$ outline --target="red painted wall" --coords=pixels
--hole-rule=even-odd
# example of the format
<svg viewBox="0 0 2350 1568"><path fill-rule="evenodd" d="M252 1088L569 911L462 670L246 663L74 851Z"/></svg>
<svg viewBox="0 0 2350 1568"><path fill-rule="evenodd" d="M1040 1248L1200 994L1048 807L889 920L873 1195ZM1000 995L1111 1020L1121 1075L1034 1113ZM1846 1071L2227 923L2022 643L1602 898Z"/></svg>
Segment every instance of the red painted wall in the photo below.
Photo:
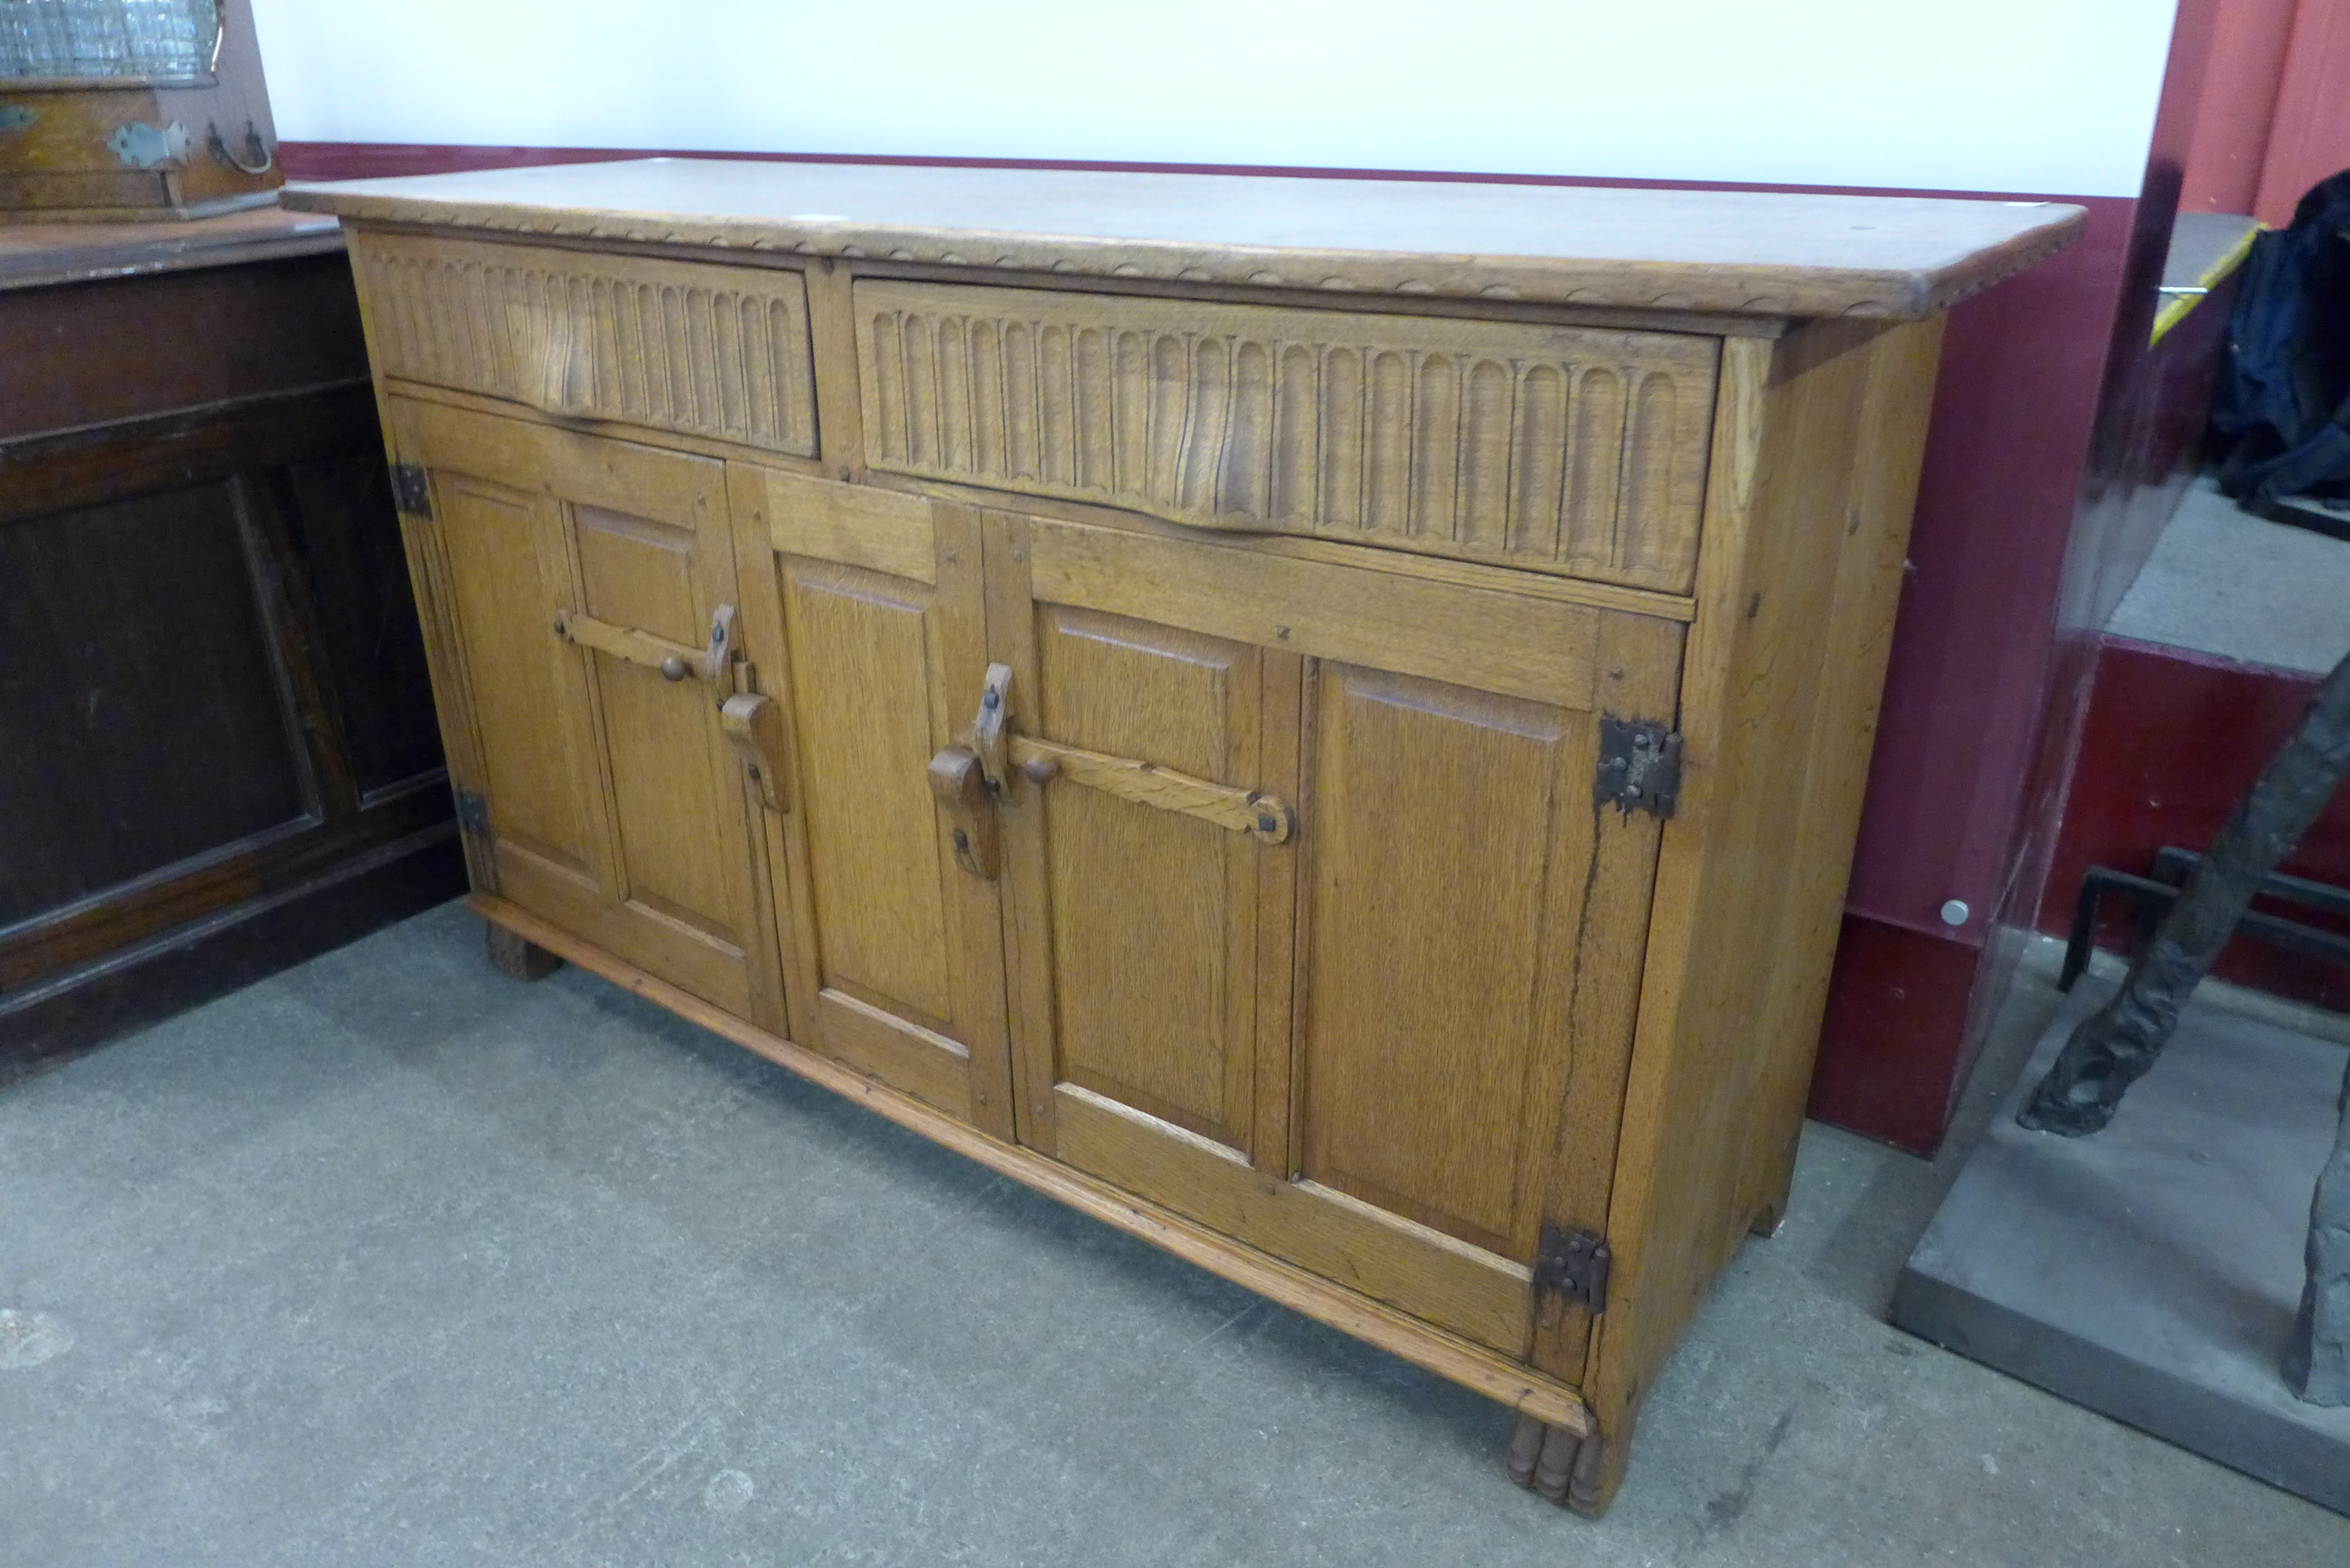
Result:
<svg viewBox="0 0 2350 1568"><path fill-rule="evenodd" d="M2252 213L2265 161L2298 0L2220 0L2181 199L2181 209L2231 213Z"/></svg>
<svg viewBox="0 0 2350 1568"><path fill-rule="evenodd" d="M2273 227L2287 223L2300 196L2319 180L2350 166L2350 0L2218 0L2217 19L2181 205L2194 210L2251 213Z"/></svg>
<svg viewBox="0 0 2350 1568"><path fill-rule="evenodd" d="M2089 233L2074 249L1955 308L1950 318L1848 906L1854 913L1929 937L1980 946L2006 877L2022 788L2038 732L2059 593L2130 244L2136 202L2089 198ZM1939 913L1950 898L1969 904L1971 919L1954 931Z"/></svg>
<svg viewBox="0 0 2350 1568"><path fill-rule="evenodd" d="M2272 227L2287 223L2302 194L2322 179L2350 167L2350 0L2298 0L2253 213Z"/></svg>

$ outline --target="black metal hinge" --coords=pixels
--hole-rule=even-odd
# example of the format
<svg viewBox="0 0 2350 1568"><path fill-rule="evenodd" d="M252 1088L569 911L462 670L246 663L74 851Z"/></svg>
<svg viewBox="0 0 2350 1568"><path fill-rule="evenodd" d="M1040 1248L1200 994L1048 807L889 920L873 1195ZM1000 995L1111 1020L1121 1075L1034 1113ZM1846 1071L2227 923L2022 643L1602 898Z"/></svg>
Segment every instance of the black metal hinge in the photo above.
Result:
<svg viewBox="0 0 2350 1568"><path fill-rule="evenodd" d="M390 465L397 509L403 513L428 519L433 516L427 472L421 465L402 462Z"/></svg>
<svg viewBox="0 0 2350 1568"><path fill-rule="evenodd" d="M1612 1256L1607 1241L1595 1232L1546 1222L1541 1230L1538 1252L1532 1270L1532 1282L1537 1300L1552 1293L1578 1303L1594 1315L1604 1313Z"/></svg>
<svg viewBox="0 0 2350 1568"><path fill-rule="evenodd" d="M458 823L462 832L485 843L492 837L491 821L485 797L478 792L459 786L453 792Z"/></svg>
<svg viewBox="0 0 2350 1568"><path fill-rule="evenodd" d="M1660 819L1670 819L1676 808L1681 772L1682 739L1661 724L1626 720L1605 714L1600 721L1598 761L1595 782L1595 800L1602 805L1612 805L1627 816L1637 808Z"/></svg>

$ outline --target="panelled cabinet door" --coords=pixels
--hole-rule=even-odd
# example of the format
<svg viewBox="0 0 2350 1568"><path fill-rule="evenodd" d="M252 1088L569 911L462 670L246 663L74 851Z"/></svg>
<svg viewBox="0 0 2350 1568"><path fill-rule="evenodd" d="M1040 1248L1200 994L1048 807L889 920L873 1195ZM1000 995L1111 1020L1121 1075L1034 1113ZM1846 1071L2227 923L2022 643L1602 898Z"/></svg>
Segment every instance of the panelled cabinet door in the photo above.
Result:
<svg viewBox="0 0 2350 1568"><path fill-rule="evenodd" d="M1668 621L1318 560L1031 517L989 514L990 649L1009 672L1009 732L1002 819L1022 1141L1493 1348L1579 1377L1588 1315L1564 1303L1536 1308L1531 1277L1545 1223L1603 1230L1634 1016L1659 825L1594 805L1600 713L1670 722L1677 692L1681 628Z"/></svg>
<svg viewBox="0 0 2350 1568"><path fill-rule="evenodd" d="M785 947L793 1038L999 1136L1010 1137L1013 1123L1003 1020L1003 947L995 882L957 869L959 814L933 791L931 766L972 718L984 669L980 537L970 511L873 487L848 485L754 464L734 463L730 477L752 635L759 648L761 693L778 702L789 776L774 795L775 885L785 890Z"/></svg>
<svg viewBox="0 0 2350 1568"><path fill-rule="evenodd" d="M496 891L694 994L746 1018L776 1012L777 986L754 885L752 822L741 768L719 728L719 706L733 691L738 607L723 463L554 427L398 398L390 400L397 452L429 473L431 524L445 560L463 711L493 842Z"/></svg>

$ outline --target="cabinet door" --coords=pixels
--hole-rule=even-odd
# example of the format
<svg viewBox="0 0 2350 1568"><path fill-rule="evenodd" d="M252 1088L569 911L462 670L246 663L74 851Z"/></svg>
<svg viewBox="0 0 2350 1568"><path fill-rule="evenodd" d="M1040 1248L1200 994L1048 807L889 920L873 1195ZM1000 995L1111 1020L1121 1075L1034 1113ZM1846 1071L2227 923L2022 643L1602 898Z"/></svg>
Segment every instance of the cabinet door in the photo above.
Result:
<svg viewBox="0 0 2350 1568"><path fill-rule="evenodd" d="M707 669L714 622L733 619L736 595L723 463L539 424L394 398L393 439L401 458L428 471L433 530L446 567L447 631L455 644L473 788L484 796L496 892L696 995L744 1017L773 1012L776 990L753 877L753 827L742 771L718 726L718 705L733 691L731 655Z"/></svg>
<svg viewBox="0 0 2350 1568"><path fill-rule="evenodd" d="M969 510L871 487L843 484L743 462L731 474L750 627L764 693L783 704L782 742L791 758L775 805L775 884L785 890L785 950L794 1038L1005 1138L1012 1133L999 904L993 882L957 872L952 822L927 783L931 763L971 718L985 662L978 521Z"/></svg>
<svg viewBox="0 0 2350 1568"><path fill-rule="evenodd" d="M1655 822L1594 807L1599 712L1671 719L1681 639L1676 623L1328 561L1030 518L992 521L990 639L1011 674L1012 761L1002 815L1014 954L1014 1042L1024 1142L1503 1352L1577 1366L1586 1320L1562 1305L1536 1323L1530 1276L1544 1221L1603 1229L1657 845ZM1128 765L1123 779L1097 761L1023 773L1019 761L1076 753Z"/></svg>

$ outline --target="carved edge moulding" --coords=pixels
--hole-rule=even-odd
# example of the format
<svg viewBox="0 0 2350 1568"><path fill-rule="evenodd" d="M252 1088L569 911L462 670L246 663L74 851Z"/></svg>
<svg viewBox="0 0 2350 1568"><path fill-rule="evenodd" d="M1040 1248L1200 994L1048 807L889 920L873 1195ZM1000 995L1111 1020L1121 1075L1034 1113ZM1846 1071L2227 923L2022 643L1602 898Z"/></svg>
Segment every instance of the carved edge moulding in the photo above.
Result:
<svg viewBox="0 0 2350 1568"><path fill-rule="evenodd" d="M2084 210L2057 202L2002 203L2032 211L2008 234L1954 251L1939 265L1896 269L1820 264L1590 259L1554 254L1422 254L1346 248L1186 242L848 221L811 214L788 219L598 209L594 201L533 202L486 196L461 201L430 189L428 179L352 182L316 207L306 192L290 203L361 222L434 226L506 234L970 268L1027 272L1150 282L1534 303L1783 318L1924 319L2066 248L2081 236ZM1402 182L1355 182L1367 195L1413 188ZM1572 188L1503 186L1534 199L1572 192ZM1904 199L1835 198L1897 204ZM1916 205L1959 205L1925 199Z"/></svg>

